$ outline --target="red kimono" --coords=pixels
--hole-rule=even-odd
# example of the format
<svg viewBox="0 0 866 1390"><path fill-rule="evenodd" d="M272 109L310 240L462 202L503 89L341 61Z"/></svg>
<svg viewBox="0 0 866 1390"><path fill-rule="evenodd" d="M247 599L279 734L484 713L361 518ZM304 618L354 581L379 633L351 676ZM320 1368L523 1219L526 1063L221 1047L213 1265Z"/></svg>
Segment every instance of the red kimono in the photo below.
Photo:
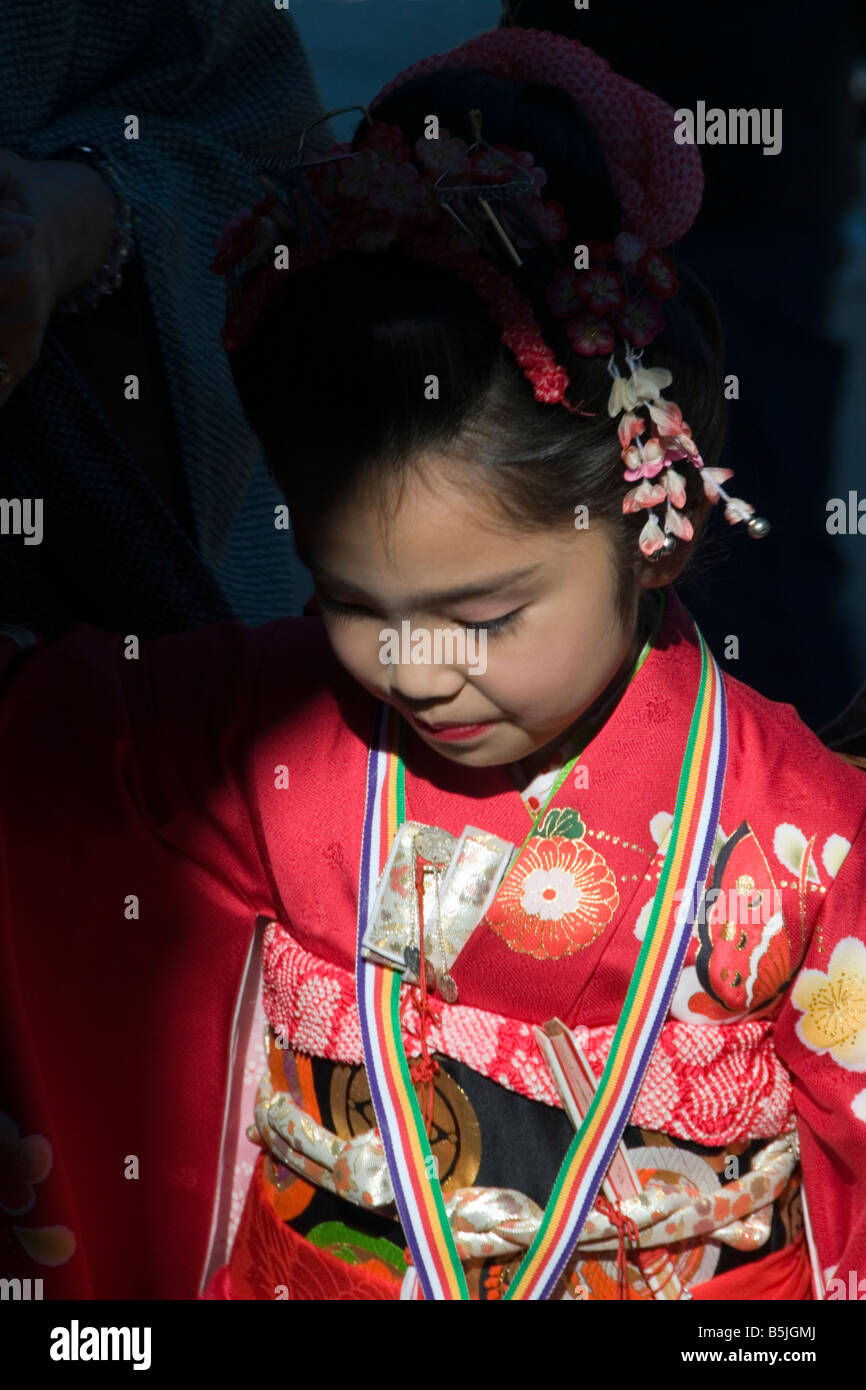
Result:
<svg viewBox="0 0 866 1390"><path fill-rule="evenodd" d="M233 621L141 645L85 626L32 651L0 635L5 671L0 727L3 785L0 875L5 1052L15 1071L1 1133L6 1275L43 1279L45 1297L247 1297L399 1297L404 1243L391 1206L350 1202L311 1156L372 1130L353 984L364 781L376 704L336 663L318 619L289 619L251 630ZM726 675L729 752L710 881L718 899L695 929L674 998L624 1136L630 1158L654 1200L626 1226L601 1202L585 1226L573 1273L572 1297L613 1298L625 1241L629 1297L650 1297L646 1260L661 1259L692 1296L808 1298L816 1270L831 1297L850 1297L866 1273L866 836L866 776L820 745L789 706L773 704ZM632 974L664 857L701 661L692 623L671 590L666 614L651 653L551 804L579 812L566 861L573 887L539 917L532 905L561 891L541 838L531 838L452 968L460 998L441 1007L430 1039L442 1071L436 1137L445 1194L509 1193L528 1224L545 1201L572 1130L531 1028L556 1016L570 1026L599 1076ZM470 824L521 846L533 824L508 767L463 770L406 733L406 818L459 835ZM306 1157L284 1164L280 1146L261 1152L246 1137L259 1036L246 1040L255 1004L268 1025L267 1085L309 1116ZM489 1223L466 1271L473 1298L497 1297L515 1245L502 1221ZM773 907L746 930L728 909L739 895ZM802 1237L801 1172L815 1242L811 1273ZM410 1008L404 1041L410 1056L420 1044ZM249 1174L247 1203L237 1208L238 1177Z"/></svg>

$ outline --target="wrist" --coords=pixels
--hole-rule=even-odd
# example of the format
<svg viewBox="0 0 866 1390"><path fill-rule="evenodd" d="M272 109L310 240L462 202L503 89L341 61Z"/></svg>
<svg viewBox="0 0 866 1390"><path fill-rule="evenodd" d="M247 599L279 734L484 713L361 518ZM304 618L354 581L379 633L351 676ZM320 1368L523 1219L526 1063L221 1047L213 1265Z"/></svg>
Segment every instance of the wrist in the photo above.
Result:
<svg viewBox="0 0 866 1390"><path fill-rule="evenodd" d="M53 287L55 303L87 283L107 258L112 243L117 212L116 199L107 182L96 168L79 160L48 159L30 162L36 205L32 208L44 238L43 244Z"/></svg>

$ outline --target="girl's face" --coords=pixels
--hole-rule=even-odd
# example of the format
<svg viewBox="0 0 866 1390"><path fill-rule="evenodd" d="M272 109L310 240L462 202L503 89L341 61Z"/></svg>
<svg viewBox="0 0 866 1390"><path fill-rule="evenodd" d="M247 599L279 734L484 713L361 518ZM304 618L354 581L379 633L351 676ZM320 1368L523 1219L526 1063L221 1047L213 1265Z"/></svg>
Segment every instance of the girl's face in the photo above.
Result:
<svg viewBox="0 0 866 1390"><path fill-rule="evenodd" d="M441 457L428 455L405 474L399 501L386 518L377 499L348 501L333 509L319 529L309 557L325 627L338 660L368 692L396 707L431 748L452 761L482 768L528 758L558 741L610 682L631 648L635 629L626 629L615 605L614 550L605 527L518 532L488 503L478 486L460 485Z"/></svg>

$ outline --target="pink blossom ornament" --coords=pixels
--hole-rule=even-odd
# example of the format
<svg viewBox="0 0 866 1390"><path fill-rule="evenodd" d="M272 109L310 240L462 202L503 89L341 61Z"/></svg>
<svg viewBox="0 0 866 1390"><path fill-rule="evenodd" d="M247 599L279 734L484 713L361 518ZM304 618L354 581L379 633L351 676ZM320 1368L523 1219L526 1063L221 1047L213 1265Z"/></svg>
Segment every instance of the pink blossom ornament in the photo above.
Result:
<svg viewBox="0 0 866 1390"><path fill-rule="evenodd" d="M674 402L662 399L658 399L649 404L649 413L653 421L657 425L660 435L676 437L683 428L683 420L681 410Z"/></svg>
<svg viewBox="0 0 866 1390"><path fill-rule="evenodd" d="M409 163L401 165L381 165L377 171L370 187L369 196L371 205L379 210L386 211L396 217L407 217L417 211L424 197L423 190L419 183L419 173L414 164Z"/></svg>
<svg viewBox="0 0 866 1390"><path fill-rule="evenodd" d="M628 490L623 499L622 509L624 514L631 514L643 509L655 506L665 501L666 494L664 488L659 484L644 480L635 488Z"/></svg>
<svg viewBox="0 0 866 1390"><path fill-rule="evenodd" d="M650 557L664 546L665 538L654 513L651 513L640 534L639 541L639 548L645 556Z"/></svg>
<svg viewBox="0 0 866 1390"><path fill-rule="evenodd" d="M669 532L682 540L689 541L693 539L694 531L691 523L688 518L675 509L669 502L666 511L666 527Z"/></svg>
<svg viewBox="0 0 866 1390"><path fill-rule="evenodd" d="M748 518L754 515L754 507L750 504L742 499L736 498L728 498L725 510L725 516L729 523L735 524Z"/></svg>
<svg viewBox="0 0 866 1390"><path fill-rule="evenodd" d="M632 411L626 411L621 418L617 428L618 436L622 449L628 449L635 438L643 433L646 427L646 421L638 415Z"/></svg>
<svg viewBox="0 0 866 1390"><path fill-rule="evenodd" d="M458 137L451 137L444 128L440 127L438 139L428 139L422 136L415 142L414 151L418 162L438 177L444 173L457 174L465 172L469 168L470 162L467 152L468 147L465 141Z"/></svg>
<svg viewBox="0 0 866 1390"><path fill-rule="evenodd" d="M684 477L672 467L666 467L661 482L664 489L674 506L678 508L684 507L686 502L686 489Z"/></svg>
<svg viewBox="0 0 866 1390"><path fill-rule="evenodd" d="M704 467L700 473L705 493L711 503L717 503L721 497L720 486L733 476L733 471L729 469L710 467Z"/></svg>

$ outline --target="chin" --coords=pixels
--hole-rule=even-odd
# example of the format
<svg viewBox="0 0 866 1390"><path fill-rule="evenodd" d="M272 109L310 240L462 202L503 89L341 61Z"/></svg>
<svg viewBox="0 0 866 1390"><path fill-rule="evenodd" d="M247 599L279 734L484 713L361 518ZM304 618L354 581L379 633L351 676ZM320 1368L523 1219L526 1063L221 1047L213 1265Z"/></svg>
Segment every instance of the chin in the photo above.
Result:
<svg viewBox="0 0 866 1390"><path fill-rule="evenodd" d="M459 745L446 748L439 744L427 744L437 753L448 760L464 766L473 766L479 768L484 768L505 765L515 760L510 756L498 755L492 751L479 748L471 749L467 748L459 749Z"/></svg>
<svg viewBox="0 0 866 1390"><path fill-rule="evenodd" d="M476 745L472 746L458 742L448 743L424 739L426 745L441 756L460 765L481 768L505 766L528 755L528 749L503 749L501 743L488 735Z"/></svg>

